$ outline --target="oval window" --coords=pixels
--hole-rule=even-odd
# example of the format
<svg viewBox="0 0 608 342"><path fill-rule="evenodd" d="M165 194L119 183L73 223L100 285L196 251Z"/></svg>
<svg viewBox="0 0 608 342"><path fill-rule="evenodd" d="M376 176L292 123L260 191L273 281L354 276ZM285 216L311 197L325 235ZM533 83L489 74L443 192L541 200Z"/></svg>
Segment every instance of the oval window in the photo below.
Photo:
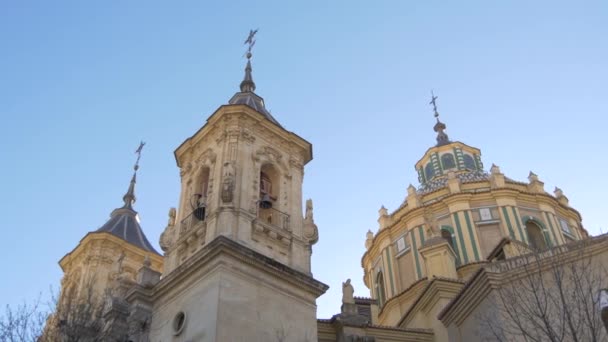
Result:
<svg viewBox="0 0 608 342"><path fill-rule="evenodd" d="M175 336L179 335L183 331L186 324L186 315L184 312L180 311L174 318L173 322L173 326L174 334Z"/></svg>

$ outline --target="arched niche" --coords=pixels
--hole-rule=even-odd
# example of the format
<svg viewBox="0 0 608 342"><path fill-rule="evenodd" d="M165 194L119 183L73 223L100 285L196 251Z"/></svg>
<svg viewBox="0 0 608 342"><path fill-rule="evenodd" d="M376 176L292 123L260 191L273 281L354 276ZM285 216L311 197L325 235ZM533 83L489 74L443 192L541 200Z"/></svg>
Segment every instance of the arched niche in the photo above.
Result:
<svg viewBox="0 0 608 342"><path fill-rule="evenodd" d="M203 164L199 169L195 176L194 180L193 195L196 195L200 197L200 199L204 200L208 197L208 193L210 181L211 170L209 166Z"/></svg>
<svg viewBox="0 0 608 342"><path fill-rule="evenodd" d="M542 227L533 220L528 220L525 224L528 237L528 241L531 248L538 251L546 249L548 246Z"/></svg>
<svg viewBox="0 0 608 342"><path fill-rule="evenodd" d="M458 246L453 228L449 226L442 226L441 229L441 237L445 239L449 244L454 252L456 259L456 264L459 265L460 263L460 259Z"/></svg>
<svg viewBox="0 0 608 342"><path fill-rule="evenodd" d="M290 170L281 153L271 147L267 146L256 151L253 156L255 175L253 185L254 188L252 202L256 208L252 208L252 212L259 211L257 208L266 192L272 200L272 208L279 210L286 205L285 200L289 186L287 183L291 178ZM270 182L270 188L266 187L262 190L262 182Z"/></svg>
<svg viewBox="0 0 608 342"><path fill-rule="evenodd" d="M379 271L376 276L375 287L375 292L377 297L378 305L381 308L384 304L386 300L385 285L384 277L382 271Z"/></svg>
<svg viewBox="0 0 608 342"><path fill-rule="evenodd" d="M260 200L266 196L271 199L274 204L278 206L281 186L280 181L280 173L274 165L270 163L264 163L260 169L259 180L259 194Z"/></svg>

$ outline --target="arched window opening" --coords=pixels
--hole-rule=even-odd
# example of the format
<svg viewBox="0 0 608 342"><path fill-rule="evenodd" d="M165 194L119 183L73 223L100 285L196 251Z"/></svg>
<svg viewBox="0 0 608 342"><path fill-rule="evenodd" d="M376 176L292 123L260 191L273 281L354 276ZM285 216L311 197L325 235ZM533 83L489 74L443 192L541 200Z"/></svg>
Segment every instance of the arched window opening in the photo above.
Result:
<svg viewBox="0 0 608 342"><path fill-rule="evenodd" d="M448 153L441 155L441 162L444 170L448 170L451 169L456 168L456 165L455 160L453 154L449 153Z"/></svg>
<svg viewBox="0 0 608 342"><path fill-rule="evenodd" d="M427 180L427 181L432 179L434 177L435 173L432 163L428 163L425 167L425 176Z"/></svg>
<svg viewBox="0 0 608 342"><path fill-rule="evenodd" d="M447 241L454 251L455 251L454 241L453 240L451 232L445 229L442 229L441 232L441 237L443 238Z"/></svg>
<svg viewBox="0 0 608 342"><path fill-rule="evenodd" d="M258 216L261 220L263 222L277 226L277 227L288 228L289 222L288 215L280 211L280 174L274 166L270 164L262 165L260 172L259 187L259 205Z"/></svg>
<svg viewBox="0 0 608 342"><path fill-rule="evenodd" d="M541 228L535 223L529 220L526 224L526 228L527 230L529 243L531 247L535 250L543 250L547 248L547 245Z"/></svg>
<svg viewBox="0 0 608 342"><path fill-rule="evenodd" d="M460 258L459 254L458 247L455 240L454 239L453 230L451 229L442 228L441 231L441 237L447 241L452 249L454 253L455 257L455 262L457 266L460 265Z"/></svg>
<svg viewBox="0 0 608 342"><path fill-rule="evenodd" d="M382 272L383 271L379 271L376 277L376 288L375 290L378 302L379 307L383 307L384 304L386 299L385 293L384 278Z"/></svg>
<svg viewBox="0 0 608 342"><path fill-rule="evenodd" d="M279 192L279 174L273 165L269 164L265 164L261 169L260 174L260 183L259 185L260 193L259 193L261 201L266 200L270 200L273 205L277 203Z"/></svg>
<svg viewBox="0 0 608 342"><path fill-rule="evenodd" d="M463 159L465 168L469 170L476 170L476 164L472 156L466 154L465 153Z"/></svg>
<svg viewBox="0 0 608 342"><path fill-rule="evenodd" d="M270 178L266 173L262 171L260 175L260 193L261 195L268 194L270 195L272 190L272 182Z"/></svg>
<svg viewBox="0 0 608 342"><path fill-rule="evenodd" d="M210 169L206 166L201 172L199 189L196 190L200 190L201 197L205 199L207 198L208 186L209 188Z"/></svg>
<svg viewBox="0 0 608 342"><path fill-rule="evenodd" d="M207 199L207 193L209 185L210 171L209 167L204 167L199 171L198 175L195 179L192 190L192 194L189 200L193 216L197 220L201 221L205 220L205 215Z"/></svg>

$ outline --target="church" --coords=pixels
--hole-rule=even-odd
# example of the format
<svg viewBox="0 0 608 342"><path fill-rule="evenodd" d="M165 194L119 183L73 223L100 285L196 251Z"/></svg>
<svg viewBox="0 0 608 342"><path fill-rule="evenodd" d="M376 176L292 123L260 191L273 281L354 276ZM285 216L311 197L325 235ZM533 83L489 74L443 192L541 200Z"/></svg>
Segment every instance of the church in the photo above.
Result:
<svg viewBox="0 0 608 342"><path fill-rule="evenodd" d="M344 281L341 312L327 319L317 317L316 300L329 288L322 280L312 277L311 254L319 236L311 200L302 199L304 168L313 158L313 144L285 128L265 107L264 99L256 93L251 61L255 32L250 33L245 74L238 92L209 116L203 127L179 144L174 153L181 180L179 203L169 211L168 223L158 242L162 250L157 252L142 229L135 208L137 163L122 205L111 213L109 220L98 229L85 235L76 247L58 262L64 273L58 310L48 322L46 334L56 337L70 320L70 309L62 309L62 303L85 296L100 298L99 324L87 327L91 341L169 342L230 341L458 341L519 340L497 299L506 297L500 289L527 279L547 279L547 287L556 282L550 272L558 265L571 265L588 260L592 269L608 260L608 241L602 237L589 237L579 212L572 208L562 189L547 193L539 176L531 172L527 181L513 180L502 173L499 166L492 164L487 173L479 149L449 138L433 98L436 144L429 147L415 164L419 185L410 185L404 203L391 213L383 207L379 212L377 231L369 231L362 241L367 249L360 261L369 297L354 297L350 280ZM586 284L592 294L607 284ZM578 299L597 302L596 294ZM576 328L564 336L577 335Z"/></svg>

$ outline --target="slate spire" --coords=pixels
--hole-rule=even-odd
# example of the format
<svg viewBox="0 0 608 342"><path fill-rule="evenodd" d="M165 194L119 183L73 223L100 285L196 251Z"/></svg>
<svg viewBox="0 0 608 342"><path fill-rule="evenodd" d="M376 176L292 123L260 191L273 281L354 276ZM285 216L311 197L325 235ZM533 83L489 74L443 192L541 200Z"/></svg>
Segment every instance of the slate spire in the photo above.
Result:
<svg viewBox="0 0 608 342"><path fill-rule="evenodd" d="M251 52L247 52L247 64L245 70L245 75L243 80L240 85L240 88L241 92L248 93L252 93L255 91L256 87L252 77L252 73L251 60L252 55Z"/></svg>
<svg viewBox="0 0 608 342"><path fill-rule="evenodd" d="M244 78L240 85L240 92L236 93L229 101L229 104L234 105L246 105L263 115L269 120L280 127L282 127L279 123L270 113L266 108L263 99L255 93L256 86L253 80L251 63L252 49L256 41L254 38L258 30L251 30L247 38L244 43L248 46L245 56L247 57L247 61Z"/></svg>
<svg viewBox="0 0 608 342"><path fill-rule="evenodd" d="M139 161L141 157L141 153L145 144L142 140L139 146L135 152L138 156L134 165L134 171L127 193L123 196L124 206L121 208L133 210L132 205L136 201L135 192L136 177L139 167Z"/></svg>
<svg viewBox="0 0 608 342"><path fill-rule="evenodd" d="M137 172L139 168L139 161L141 157L141 152L145 143L141 142L135 153L138 155L134 168L134 172L128 189L126 193L123 197L124 205L111 212L110 219L95 232L108 232L144 250L159 254L149 242L139 224L139 219L136 211L134 210L133 205L136 199L135 194L135 188Z"/></svg>

